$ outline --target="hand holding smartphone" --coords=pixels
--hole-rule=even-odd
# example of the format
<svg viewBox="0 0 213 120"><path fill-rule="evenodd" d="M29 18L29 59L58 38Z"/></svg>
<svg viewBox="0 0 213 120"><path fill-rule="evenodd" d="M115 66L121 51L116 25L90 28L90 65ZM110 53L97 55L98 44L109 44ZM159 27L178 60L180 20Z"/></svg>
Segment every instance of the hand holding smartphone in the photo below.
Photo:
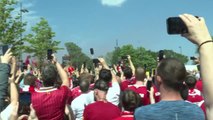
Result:
<svg viewBox="0 0 213 120"><path fill-rule="evenodd" d="M185 24L180 17L169 17L167 20L167 33L171 35L177 34L181 34L188 33L188 29Z"/></svg>
<svg viewBox="0 0 213 120"><path fill-rule="evenodd" d="M0 48L0 55L4 55L9 48L9 46L7 45L1 45Z"/></svg>
<svg viewBox="0 0 213 120"><path fill-rule="evenodd" d="M47 52L47 58L48 60L52 60L53 58L52 53L53 55L53 50L52 49L48 49Z"/></svg>

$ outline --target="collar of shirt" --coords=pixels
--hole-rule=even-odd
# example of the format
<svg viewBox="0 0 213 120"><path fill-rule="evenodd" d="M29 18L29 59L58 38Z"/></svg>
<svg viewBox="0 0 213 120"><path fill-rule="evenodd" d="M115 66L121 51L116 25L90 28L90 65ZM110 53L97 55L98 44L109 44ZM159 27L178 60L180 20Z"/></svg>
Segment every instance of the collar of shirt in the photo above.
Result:
<svg viewBox="0 0 213 120"><path fill-rule="evenodd" d="M52 86L48 87L40 87L39 91L38 89L35 89L36 92L49 92L57 90L58 89Z"/></svg>
<svg viewBox="0 0 213 120"><path fill-rule="evenodd" d="M133 114L135 113L128 111L123 111L122 113L122 117L133 117Z"/></svg>

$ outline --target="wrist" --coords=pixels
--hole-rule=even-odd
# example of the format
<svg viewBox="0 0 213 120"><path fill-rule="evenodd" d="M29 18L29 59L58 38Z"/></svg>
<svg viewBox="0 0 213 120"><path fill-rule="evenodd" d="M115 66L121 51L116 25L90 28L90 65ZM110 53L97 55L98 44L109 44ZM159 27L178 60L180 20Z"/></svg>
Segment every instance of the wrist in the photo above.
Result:
<svg viewBox="0 0 213 120"><path fill-rule="evenodd" d="M201 47L205 46L207 44L212 44L213 42L213 40L207 40L199 44L198 48L198 52L201 48Z"/></svg>

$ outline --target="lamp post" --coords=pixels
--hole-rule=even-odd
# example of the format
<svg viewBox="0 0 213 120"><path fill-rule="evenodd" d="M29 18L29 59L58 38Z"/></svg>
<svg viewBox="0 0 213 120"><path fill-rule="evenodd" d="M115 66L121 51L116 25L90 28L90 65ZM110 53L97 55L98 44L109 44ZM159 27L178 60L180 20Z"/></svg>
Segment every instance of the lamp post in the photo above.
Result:
<svg viewBox="0 0 213 120"><path fill-rule="evenodd" d="M22 25L23 21L22 18L22 13L30 12L26 9L22 8L22 2L20 2L20 20ZM20 39L22 42L22 31L20 35Z"/></svg>
<svg viewBox="0 0 213 120"><path fill-rule="evenodd" d="M21 28L22 29L23 18L22 17L23 14L22 13L30 12L26 9L22 8L22 2L20 2L20 16ZM23 43L22 36L22 31L21 29L20 35L20 42ZM22 53L18 54L20 55L19 58L20 61L22 58Z"/></svg>

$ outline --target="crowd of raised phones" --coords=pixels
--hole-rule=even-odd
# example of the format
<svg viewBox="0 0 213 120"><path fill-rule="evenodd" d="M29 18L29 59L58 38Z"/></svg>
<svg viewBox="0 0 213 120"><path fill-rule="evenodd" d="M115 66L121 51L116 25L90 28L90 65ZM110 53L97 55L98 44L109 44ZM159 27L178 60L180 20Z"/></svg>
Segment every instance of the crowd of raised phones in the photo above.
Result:
<svg viewBox="0 0 213 120"><path fill-rule="evenodd" d="M160 60L155 70L152 74L147 74L146 68L140 67L135 68L130 55L127 55L127 59L122 63L126 66L118 65L114 65L111 69L107 64L103 58L98 58L98 62L94 66L94 70L88 70L86 66L82 65L80 69L76 69L72 65L62 66L57 60L53 53L51 60L44 61L45 64L39 70L35 64L31 64L29 56L25 62L26 68L22 70L18 68L16 60L12 55L10 49L1 57L0 70L0 120L203 120L207 119L212 120L212 108L213 94L212 84L209 79L213 78L210 72L213 72L213 55L206 55L209 51L213 50L213 43L209 34L203 18L198 19L190 14L184 14L179 16L185 23L190 33L183 35L191 41L199 46L201 71L198 71L195 75L187 71L183 63L173 58L167 58ZM209 70L203 70L204 67Z"/></svg>

